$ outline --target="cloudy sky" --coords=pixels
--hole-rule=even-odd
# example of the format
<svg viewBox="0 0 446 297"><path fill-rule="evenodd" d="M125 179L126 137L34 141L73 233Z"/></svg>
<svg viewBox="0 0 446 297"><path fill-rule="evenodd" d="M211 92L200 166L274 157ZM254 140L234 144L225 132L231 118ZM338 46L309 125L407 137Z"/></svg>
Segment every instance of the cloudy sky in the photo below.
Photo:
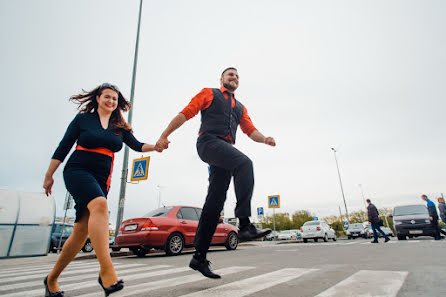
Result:
<svg viewBox="0 0 446 297"><path fill-rule="evenodd" d="M246 106L255 126L263 133L276 139L275 148L253 142L239 131L237 147L254 160L256 184L251 208L267 207L267 195L281 195L281 213L305 209L320 217L339 214L339 204L344 209L332 146L336 148L347 204L350 211L363 209L364 204L358 183L379 208L406 203L421 203L420 194L426 193L434 198L446 191L446 140L444 136L446 104L446 3L442 1L303 1L215 0L155 1L145 0L143 6L133 120L134 134L141 141L154 144L170 120L204 87L219 87L219 74L227 65L239 68L240 84L235 96ZM118 1L2 0L0 4L0 80L2 87L0 118L3 134L0 149L0 188L41 193L43 178L52 155L77 109L68 99L72 95L93 88L105 81L117 84L128 98L130 94L139 0ZM160 154L150 152L149 180L127 186L124 218L137 217L158 206L159 196L165 205L182 204L202 206L207 190L207 167L197 156L195 144L200 119L197 115L171 136L170 149ZM113 224L116 218L123 154L123 150L115 158L114 174L108 199ZM54 195L59 216L63 214L62 205L66 191L63 183L61 166L55 175ZM232 184L225 207L225 216L232 217L235 202ZM130 159L141 157L142 153L130 152Z"/></svg>

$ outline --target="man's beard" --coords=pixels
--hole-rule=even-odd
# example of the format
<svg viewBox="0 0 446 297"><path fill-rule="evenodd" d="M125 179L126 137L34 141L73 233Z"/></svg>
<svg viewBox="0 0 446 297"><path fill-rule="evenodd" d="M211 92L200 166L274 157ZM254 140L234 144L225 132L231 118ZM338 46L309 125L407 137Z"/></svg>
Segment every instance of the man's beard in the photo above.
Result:
<svg viewBox="0 0 446 297"><path fill-rule="evenodd" d="M233 86L229 83L223 83L223 86L230 91L234 92L234 91L238 88Z"/></svg>

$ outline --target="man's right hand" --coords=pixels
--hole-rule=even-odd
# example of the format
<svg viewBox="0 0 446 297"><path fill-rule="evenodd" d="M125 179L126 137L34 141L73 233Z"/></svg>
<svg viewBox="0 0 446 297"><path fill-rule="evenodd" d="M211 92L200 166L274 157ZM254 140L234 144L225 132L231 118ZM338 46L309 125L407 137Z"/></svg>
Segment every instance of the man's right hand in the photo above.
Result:
<svg viewBox="0 0 446 297"><path fill-rule="evenodd" d="M155 149L160 152L161 151L168 148L168 146L170 142L166 137L160 137L155 146Z"/></svg>

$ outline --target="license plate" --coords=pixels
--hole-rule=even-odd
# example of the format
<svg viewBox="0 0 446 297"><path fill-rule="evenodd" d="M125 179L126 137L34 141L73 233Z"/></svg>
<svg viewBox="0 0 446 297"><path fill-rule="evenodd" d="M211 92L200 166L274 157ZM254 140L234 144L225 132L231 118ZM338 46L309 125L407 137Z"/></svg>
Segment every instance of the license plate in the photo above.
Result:
<svg viewBox="0 0 446 297"><path fill-rule="evenodd" d="M409 234L423 234L423 231L421 230L409 230Z"/></svg>
<svg viewBox="0 0 446 297"><path fill-rule="evenodd" d="M136 224L132 225L128 225L125 227L125 231L129 231L136 230L138 225Z"/></svg>

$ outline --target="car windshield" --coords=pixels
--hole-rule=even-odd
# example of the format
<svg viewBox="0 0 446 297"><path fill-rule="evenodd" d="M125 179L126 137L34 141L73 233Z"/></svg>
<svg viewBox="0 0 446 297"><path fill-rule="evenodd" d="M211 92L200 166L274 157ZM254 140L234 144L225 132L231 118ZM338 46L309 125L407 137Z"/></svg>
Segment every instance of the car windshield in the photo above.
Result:
<svg viewBox="0 0 446 297"><path fill-rule="evenodd" d="M358 223L354 223L356 224L351 224L348 229L362 229L364 228L362 224Z"/></svg>
<svg viewBox="0 0 446 297"><path fill-rule="evenodd" d="M174 207L163 207L151 211L144 215L143 217L163 217L167 215L173 208Z"/></svg>
<svg viewBox="0 0 446 297"><path fill-rule="evenodd" d="M428 214L427 208L423 205L407 205L409 206L405 206L395 207L394 212L394 216L414 215L419 214Z"/></svg>
<svg viewBox="0 0 446 297"><path fill-rule="evenodd" d="M280 232L280 233L284 234L288 234L292 232L289 230L285 230Z"/></svg>
<svg viewBox="0 0 446 297"><path fill-rule="evenodd" d="M309 221L305 223L304 222L304 226L307 226L320 225L320 222L314 221Z"/></svg>

